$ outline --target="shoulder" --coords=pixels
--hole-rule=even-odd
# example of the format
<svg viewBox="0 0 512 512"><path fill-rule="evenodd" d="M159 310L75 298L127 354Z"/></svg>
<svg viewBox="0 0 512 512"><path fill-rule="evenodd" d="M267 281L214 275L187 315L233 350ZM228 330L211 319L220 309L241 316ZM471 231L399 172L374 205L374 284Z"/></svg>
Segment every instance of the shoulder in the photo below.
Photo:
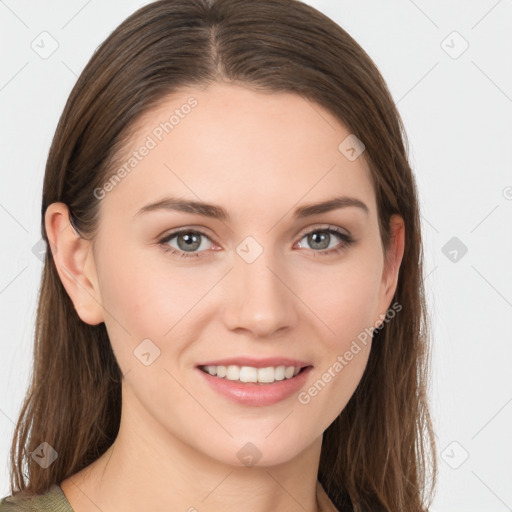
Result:
<svg viewBox="0 0 512 512"><path fill-rule="evenodd" d="M27 495L22 492L7 496L0 499L0 512L74 512L71 506L59 485L53 484L45 493L36 495Z"/></svg>

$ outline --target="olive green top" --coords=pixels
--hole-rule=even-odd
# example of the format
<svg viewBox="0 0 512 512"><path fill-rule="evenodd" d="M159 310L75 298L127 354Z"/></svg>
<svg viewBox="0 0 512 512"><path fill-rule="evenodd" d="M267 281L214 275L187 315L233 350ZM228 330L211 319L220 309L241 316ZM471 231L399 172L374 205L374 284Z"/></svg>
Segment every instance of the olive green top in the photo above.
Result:
<svg viewBox="0 0 512 512"><path fill-rule="evenodd" d="M8 496L0 500L0 512L74 512L70 504L59 485L54 483L46 493L30 497Z"/></svg>
<svg viewBox="0 0 512 512"><path fill-rule="evenodd" d="M0 512L74 512L74 511L59 485L54 483L46 493L29 497L22 498L14 496L7 496L0 500ZM319 481L317 481L317 490L320 507L321 512L339 512L334 506Z"/></svg>

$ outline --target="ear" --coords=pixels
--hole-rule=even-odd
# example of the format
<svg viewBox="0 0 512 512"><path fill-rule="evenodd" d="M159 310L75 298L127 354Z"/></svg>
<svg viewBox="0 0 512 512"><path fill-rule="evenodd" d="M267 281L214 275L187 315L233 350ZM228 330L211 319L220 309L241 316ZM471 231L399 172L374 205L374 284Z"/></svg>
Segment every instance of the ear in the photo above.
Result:
<svg viewBox="0 0 512 512"><path fill-rule="evenodd" d="M69 210L66 204L60 202L56 202L49 205L45 214L45 223L46 231L56 268L63 285L72 301L79 316L87 324L96 325L104 321L103 310L91 242L82 238L71 225L69 215Z"/></svg>
<svg viewBox="0 0 512 512"><path fill-rule="evenodd" d="M400 266L403 258L405 238L405 227L403 219L400 215L396 214L391 216L390 223L390 236L389 245L384 260L385 260L379 296L379 312L380 314L378 324L382 324L387 312L389 308L397 286Z"/></svg>

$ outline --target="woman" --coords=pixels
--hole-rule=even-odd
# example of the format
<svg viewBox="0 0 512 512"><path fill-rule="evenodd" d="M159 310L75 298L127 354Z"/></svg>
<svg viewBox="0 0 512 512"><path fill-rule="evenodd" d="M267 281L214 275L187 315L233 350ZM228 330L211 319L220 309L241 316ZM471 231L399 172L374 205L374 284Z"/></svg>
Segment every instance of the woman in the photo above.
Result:
<svg viewBox="0 0 512 512"><path fill-rule="evenodd" d="M66 104L50 150L43 187L42 236L48 244L37 317L33 377L13 438L11 494L0 503L0 511L45 509L82 512L92 510L246 510L426 511L436 474L434 442L427 402L428 334L422 275L422 250L416 185L407 159L402 122L383 79L367 54L341 27L311 7L294 0L159 0L137 10L104 41L83 71Z"/></svg>

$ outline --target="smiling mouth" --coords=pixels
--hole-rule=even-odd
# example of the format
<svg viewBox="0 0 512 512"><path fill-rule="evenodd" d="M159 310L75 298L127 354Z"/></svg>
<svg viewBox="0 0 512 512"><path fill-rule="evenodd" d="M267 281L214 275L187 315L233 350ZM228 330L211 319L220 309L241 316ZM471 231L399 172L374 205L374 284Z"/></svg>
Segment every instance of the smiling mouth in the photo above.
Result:
<svg viewBox="0 0 512 512"><path fill-rule="evenodd" d="M261 368L246 366L228 365L230 366L199 366L200 370L212 376L226 380L242 383L265 384L272 384L275 382L292 379L310 367L310 366L299 367L289 366L272 366Z"/></svg>

